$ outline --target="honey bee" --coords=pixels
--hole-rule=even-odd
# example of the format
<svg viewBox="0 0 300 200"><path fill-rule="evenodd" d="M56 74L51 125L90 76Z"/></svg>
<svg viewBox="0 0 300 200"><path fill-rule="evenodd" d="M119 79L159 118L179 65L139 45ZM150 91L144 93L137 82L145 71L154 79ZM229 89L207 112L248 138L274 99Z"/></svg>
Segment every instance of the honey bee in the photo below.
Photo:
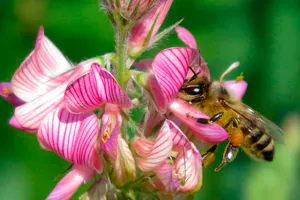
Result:
<svg viewBox="0 0 300 200"><path fill-rule="evenodd" d="M231 162L235 159L240 147L252 158L260 160L272 161L273 159L275 150L274 145L274 139L282 143L283 143L283 132L279 127L247 105L243 104L240 99L236 98L234 94L225 87L223 79L225 75L238 66L238 63L235 63L229 67L227 71L223 73L219 81L211 81L205 76L201 74L201 67L198 73L195 73L191 67L194 74L191 78L185 81L178 94L178 98L187 102L200 111L210 117L209 119L201 118L193 118L201 124L206 124L217 123L227 131L230 136L229 141L224 152L222 162L214 171L218 171L227 163ZM203 166L206 167L214 161L217 145L212 145L207 151L202 154L203 158Z"/></svg>

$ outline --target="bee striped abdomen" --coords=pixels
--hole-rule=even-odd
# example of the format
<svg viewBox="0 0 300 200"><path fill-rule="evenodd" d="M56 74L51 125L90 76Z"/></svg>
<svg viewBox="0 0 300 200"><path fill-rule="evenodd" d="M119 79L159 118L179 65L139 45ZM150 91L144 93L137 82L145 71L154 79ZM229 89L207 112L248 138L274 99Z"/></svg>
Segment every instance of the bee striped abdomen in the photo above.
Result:
<svg viewBox="0 0 300 200"><path fill-rule="evenodd" d="M272 138L268 135L256 128L252 130L246 129L246 128L242 130L247 134L247 137L245 138L244 149L247 153L256 158L263 159L263 160L272 161L274 156L274 142Z"/></svg>

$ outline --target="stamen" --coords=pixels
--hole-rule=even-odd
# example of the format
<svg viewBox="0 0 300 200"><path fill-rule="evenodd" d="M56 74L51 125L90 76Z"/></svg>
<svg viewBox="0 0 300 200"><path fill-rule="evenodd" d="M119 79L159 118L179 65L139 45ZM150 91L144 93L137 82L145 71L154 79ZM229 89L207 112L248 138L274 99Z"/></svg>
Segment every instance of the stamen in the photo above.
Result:
<svg viewBox="0 0 300 200"><path fill-rule="evenodd" d="M107 140L108 139L110 138L110 131L109 130L105 130L104 136L101 138L101 140L104 144Z"/></svg>
<svg viewBox="0 0 300 200"><path fill-rule="evenodd" d="M243 80L244 79L243 72L238 76L236 78L236 82L239 82Z"/></svg>
<svg viewBox="0 0 300 200"><path fill-rule="evenodd" d="M231 64L226 71L222 74L220 78L220 82L222 82L225 76L231 72L233 70L238 67L240 63L239 62L235 62Z"/></svg>

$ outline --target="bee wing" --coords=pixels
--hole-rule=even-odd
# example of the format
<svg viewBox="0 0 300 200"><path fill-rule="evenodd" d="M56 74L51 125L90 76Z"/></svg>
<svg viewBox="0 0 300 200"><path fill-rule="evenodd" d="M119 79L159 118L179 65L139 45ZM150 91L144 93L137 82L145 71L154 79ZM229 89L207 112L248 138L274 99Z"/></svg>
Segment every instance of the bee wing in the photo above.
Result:
<svg viewBox="0 0 300 200"><path fill-rule="evenodd" d="M284 143L284 136L283 138L284 133L282 129L272 122L250 107L242 103L236 104L232 104L226 103L226 105L239 115L242 119L247 120L247 122L256 127L261 131L280 143ZM246 122L245 125L247 126Z"/></svg>

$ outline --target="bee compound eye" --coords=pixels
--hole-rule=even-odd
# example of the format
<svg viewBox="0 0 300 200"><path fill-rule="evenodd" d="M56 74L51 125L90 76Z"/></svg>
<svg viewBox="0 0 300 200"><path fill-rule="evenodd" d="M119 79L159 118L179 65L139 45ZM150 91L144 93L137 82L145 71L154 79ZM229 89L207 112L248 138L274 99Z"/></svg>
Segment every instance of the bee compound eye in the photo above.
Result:
<svg viewBox="0 0 300 200"><path fill-rule="evenodd" d="M183 91L189 95L201 95L203 92L201 88L202 87L196 86L198 87L187 87L182 89Z"/></svg>

